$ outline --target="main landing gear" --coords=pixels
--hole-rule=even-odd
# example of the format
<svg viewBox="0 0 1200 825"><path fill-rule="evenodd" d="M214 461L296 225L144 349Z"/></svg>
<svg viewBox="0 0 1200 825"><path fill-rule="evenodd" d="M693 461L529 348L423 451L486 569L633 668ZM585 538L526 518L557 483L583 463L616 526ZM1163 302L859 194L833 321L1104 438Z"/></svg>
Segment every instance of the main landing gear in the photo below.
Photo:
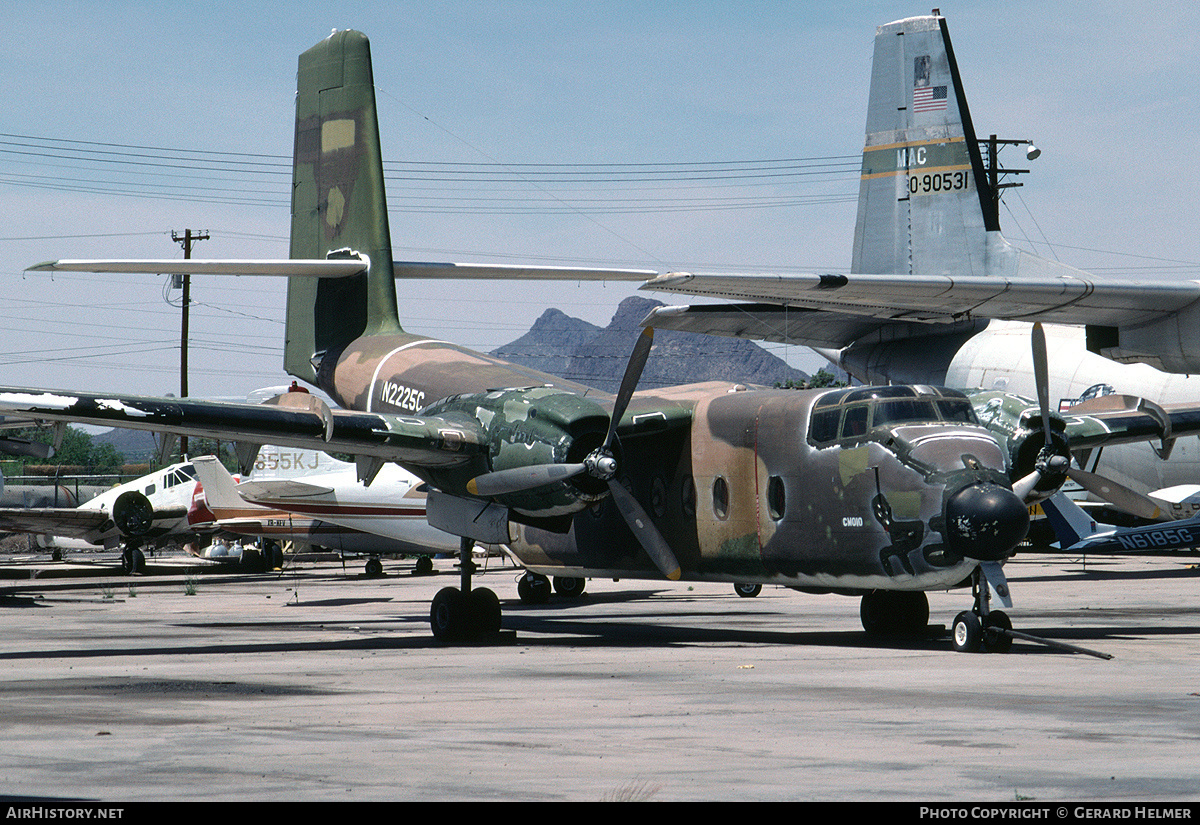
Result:
<svg viewBox="0 0 1200 825"><path fill-rule="evenodd" d="M460 546L461 588L447 587L440 590L431 602L430 621L433 634L441 642L484 642L494 639L499 633L501 625L501 607L497 596L492 590L485 588L471 589L471 579L476 567L471 556L474 541L468 538L461 538Z"/></svg>
<svg viewBox="0 0 1200 825"><path fill-rule="evenodd" d="M125 574L130 575L138 574L144 572L146 561L145 553L140 549L140 542L131 540L125 543L122 548L121 557L121 567Z"/></svg>

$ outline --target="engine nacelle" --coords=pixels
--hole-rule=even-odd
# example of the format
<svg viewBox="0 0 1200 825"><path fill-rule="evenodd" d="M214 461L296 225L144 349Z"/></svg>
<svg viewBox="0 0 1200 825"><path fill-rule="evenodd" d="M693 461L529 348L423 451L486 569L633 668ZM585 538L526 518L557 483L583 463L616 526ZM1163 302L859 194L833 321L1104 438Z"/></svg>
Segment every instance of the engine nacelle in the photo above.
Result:
<svg viewBox="0 0 1200 825"><path fill-rule="evenodd" d="M1046 443L1041 412L1037 405L1022 397L1010 393L995 391L976 393L970 396L977 418L1000 442L1008 454L1010 480L1015 482L1033 472ZM1050 411L1052 453L1070 459L1069 443L1065 433L1066 422L1058 413ZM1044 492L1049 491L1061 485L1063 479L1045 476L1035 489Z"/></svg>
<svg viewBox="0 0 1200 825"><path fill-rule="evenodd" d="M135 490L129 490L119 496L113 504L112 519L123 537L134 538L140 538L145 536L152 530L154 519L154 509L152 504L146 496Z"/></svg>
<svg viewBox="0 0 1200 825"><path fill-rule="evenodd" d="M609 422L609 412L591 400L551 386L506 389L451 397L425 409L424 413L452 420L465 416L475 420L483 429L488 447L485 467L429 472L436 487L456 496L469 496L466 485L471 478L484 473L537 465L579 463L603 443ZM502 504L519 513L540 518L565 515L579 511L603 498L607 492L606 484L585 474L522 491L494 497Z"/></svg>

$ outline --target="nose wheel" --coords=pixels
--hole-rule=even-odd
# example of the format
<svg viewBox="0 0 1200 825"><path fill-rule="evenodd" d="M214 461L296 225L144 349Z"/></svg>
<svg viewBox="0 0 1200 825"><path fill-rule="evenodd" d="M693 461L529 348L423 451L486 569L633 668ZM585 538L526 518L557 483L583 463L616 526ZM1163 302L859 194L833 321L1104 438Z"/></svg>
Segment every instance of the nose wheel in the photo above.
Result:
<svg viewBox="0 0 1200 825"><path fill-rule="evenodd" d="M1001 594L1008 594L1008 584L998 566L992 563L986 573L982 564L972 572L972 592L974 604L971 610L960 612L955 618L952 628L952 638L955 651L963 652L990 652L1003 653L1009 651L1013 643L1012 622L1003 610L991 610L989 605L992 586ZM989 586L988 574L998 579Z"/></svg>

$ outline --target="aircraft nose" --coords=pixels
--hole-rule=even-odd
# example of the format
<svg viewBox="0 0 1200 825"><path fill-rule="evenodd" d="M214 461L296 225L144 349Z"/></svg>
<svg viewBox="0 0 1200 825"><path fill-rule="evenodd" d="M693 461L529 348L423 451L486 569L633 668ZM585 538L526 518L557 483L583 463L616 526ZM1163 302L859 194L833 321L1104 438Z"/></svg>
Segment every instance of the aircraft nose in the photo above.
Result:
<svg viewBox="0 0 1200 825"><path fill-rule="evenodd" d="M950 548L963 557L983 561L997 561L1008 557L1014 548L1026 535L1029 525L1028 508L1011 490L990 482L979 482L965 487L954 493L945 504L946 539Z"/></svg>

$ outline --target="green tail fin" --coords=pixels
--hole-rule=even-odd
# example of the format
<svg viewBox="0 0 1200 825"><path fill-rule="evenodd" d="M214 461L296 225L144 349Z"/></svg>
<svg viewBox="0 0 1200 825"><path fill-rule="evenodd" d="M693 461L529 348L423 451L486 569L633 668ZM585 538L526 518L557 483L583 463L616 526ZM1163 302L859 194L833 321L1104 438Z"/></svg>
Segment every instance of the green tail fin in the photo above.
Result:
<svg viewBox="0 0 1200 825"><path fill-rule="evenodd" d="M323 258L347 249L370 258L369 272L348 278L289 278L285 363L286 372L314 384L322 357L337 353L361 335L402 331L398 318L369 42L366 36L353 30L336 32L300 56L298 69L290 257L295 258Z"/></svg>

